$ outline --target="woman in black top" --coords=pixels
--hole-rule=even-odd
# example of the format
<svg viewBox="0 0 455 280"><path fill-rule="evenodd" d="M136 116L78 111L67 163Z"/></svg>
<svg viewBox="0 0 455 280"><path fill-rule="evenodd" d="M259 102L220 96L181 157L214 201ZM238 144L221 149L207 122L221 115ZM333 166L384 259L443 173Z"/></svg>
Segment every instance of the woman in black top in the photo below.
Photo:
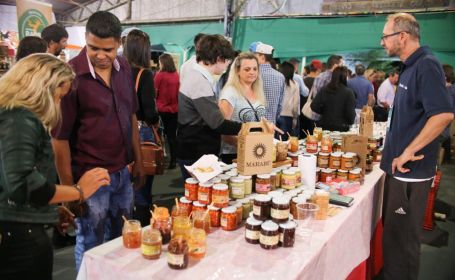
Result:
<svg viewBox="0 0 455 280"><path fill-rule="evenodd" d="M328 85L323 87L313 100L310 108L315 112L322 115L318 124L323 130L340 131L349 131L349 126L353 124L355 119L355 100L354 93L347 86L347 77L348 73L347 68L343 66L344 67L337 67L333 72L331 80Z"/></svg>

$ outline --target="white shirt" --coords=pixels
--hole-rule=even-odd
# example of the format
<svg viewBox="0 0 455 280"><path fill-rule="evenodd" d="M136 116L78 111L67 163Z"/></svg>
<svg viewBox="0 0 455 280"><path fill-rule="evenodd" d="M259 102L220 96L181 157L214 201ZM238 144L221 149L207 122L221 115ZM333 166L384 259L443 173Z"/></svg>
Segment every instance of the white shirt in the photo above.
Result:
<svg viewBox="0 0 455 280"><path fill-rule="evenodd" d="M189 70L193 68L191 67L196 64L197 64L196 57L196 55L193 55L192 57L183 63L180 69L179 75L181 84L184 78L185 77L186 77Z"/></svg>
<svg viewBox="0 0 455 280"><path fill-rule="evenodd" d="M387 79L383 81L378 90L377 94L378 102L377 102L379 106L383 107L384 106L380 103L382 102L386 102L391 106L393 105L395 94L395 86L391 83L389 78L387 78Z"/></svg>

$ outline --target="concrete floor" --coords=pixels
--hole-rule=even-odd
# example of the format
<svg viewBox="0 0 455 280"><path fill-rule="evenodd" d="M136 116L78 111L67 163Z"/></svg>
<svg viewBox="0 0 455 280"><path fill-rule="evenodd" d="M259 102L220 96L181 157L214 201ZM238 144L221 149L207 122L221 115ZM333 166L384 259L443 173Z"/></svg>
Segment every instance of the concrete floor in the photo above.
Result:
<svg viewBox="0 0 455 280"><path fill-rule="evenodd" d="M422 245L420 275L419 279L426 280L426 279L437 280L451 280L455 279L455 268L454 264L455 256L455 210L452 206L452 214L445 222L441 221L437 221L437 227L449 233L448 242L448 246L438 247ZM180 170L177 168L173 170L166 170L165 174L161 176L156 176L153 186L154 202L159 205L168 205L173 203L173 199L177 193L183 194L183 184L180 178ZM71 246L55 250L54 263L54 280L72 280L76 278L76 274L74 266L74 247ZM451 163L442 166L443 173L440 188L438 194L438 199L448 204L455 205L455 163Z"/></svg>

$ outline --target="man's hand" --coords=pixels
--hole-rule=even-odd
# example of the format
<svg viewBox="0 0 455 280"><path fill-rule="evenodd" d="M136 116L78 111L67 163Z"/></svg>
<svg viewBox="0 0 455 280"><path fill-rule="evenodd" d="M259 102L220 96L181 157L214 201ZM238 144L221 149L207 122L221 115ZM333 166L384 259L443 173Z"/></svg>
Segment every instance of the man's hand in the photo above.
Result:
<svg viewBox="0 0 455 280"><path fill-rule="evenodd" d="M142 187L144 186L146 179L146 175L141 162L134 162L132 166L132 176L134 181L133 182L133 186L134 190L138 190Z"/></svg>
<svg viewBox="0 0 455 280"><path fill-rule="evenodd" d="M59 220L56 226L57 229L61 235L65 235L69 226L71 225L75 228L77 228L77 227L74 221L75 215L69 210L64 206L59 206L58 209Z"/></svg>
<svg viewBox="0 0 455 280"><path fill-rule="evenodd" d="M393 175L398 168L398 171L402 173L406 173L410 171L411 170L403 167L407 162L420 160L424 158L424 155L415 156L414 153L408 152L406 149L399 157L395 158L394 159L392 163L392 173Z"/></svg>

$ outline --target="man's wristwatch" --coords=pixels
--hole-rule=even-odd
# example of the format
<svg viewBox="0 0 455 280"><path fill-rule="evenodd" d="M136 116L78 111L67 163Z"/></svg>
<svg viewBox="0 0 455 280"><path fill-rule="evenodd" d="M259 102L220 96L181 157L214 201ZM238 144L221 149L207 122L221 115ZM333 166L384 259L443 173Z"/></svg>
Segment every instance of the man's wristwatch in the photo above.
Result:
<svg viewBox="0 0 455 280"><path fill-rule="evenodd" d="M79 192L79 203L85 202L83 201L85 200L83 191L80 186L79 184L76 184L72 186Z"/></svg>

